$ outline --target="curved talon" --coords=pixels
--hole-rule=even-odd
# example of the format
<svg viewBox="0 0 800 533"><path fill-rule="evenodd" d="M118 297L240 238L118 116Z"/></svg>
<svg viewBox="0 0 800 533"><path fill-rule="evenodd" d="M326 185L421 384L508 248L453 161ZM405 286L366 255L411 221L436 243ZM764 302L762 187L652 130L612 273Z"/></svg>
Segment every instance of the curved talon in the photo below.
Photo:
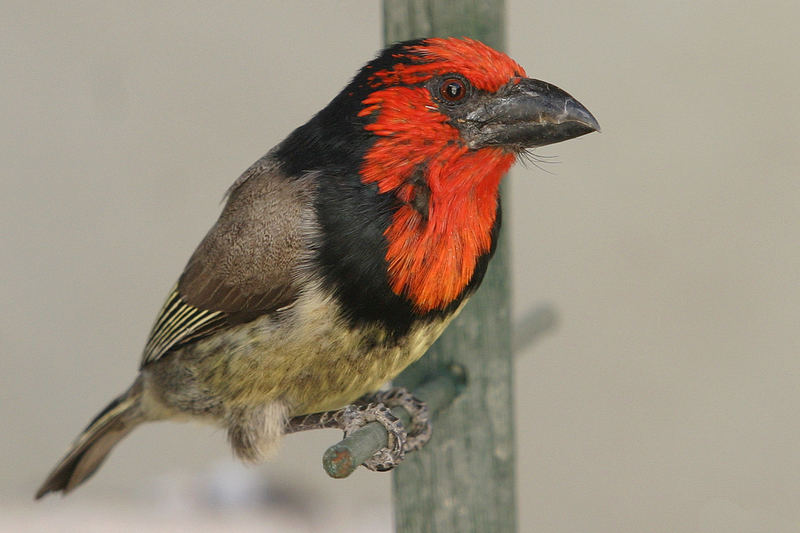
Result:
<svg viewBox="0 0 800 533"><path fill-rule="evenodd" d="M316 423L321 427L333 419L344 432L345 438L356 430L372 422L378 422L386 429L388 436L387 445L362 464L367 468L374 471L387 471L396 467L404 458L406 452L420 449L429 441L432 431L427 406L402 387L398 387L360 398L350 405L334 413L329 417L325 417L328 413L313 415L321 419ZM403 424L391 411L390 407L403 407L411 419L408 431ZM295 423L302 426L305 420Z"/></svg>
<svg viewBox="0 0 800 533"><path fill-rule="evenodd" d="M345 408L341 415L342 427L345 437L359 428L373 421L379 422L387 431L388 435L387 446L379 450L369 459L362 464L367 468L374 471L385 471L390 470L397 466L404 458L406 449L407 433L402 423L390 410L388 406L380 403L369 403L365 405L351 405Z"/></svg>
<svg viewBox="0 0 800 533"><path fill-rule="evenodd" d="M420 450L430 440L432 433L432 426L430 422L428 409L426 404L411 394L408 390L403 387L396 387L385 391L379 392L374 396L374 400L382 403L390 407L400 406L406 410L411 418L411 423L407 430L406 440L404 448L405 452Z"/></svg>

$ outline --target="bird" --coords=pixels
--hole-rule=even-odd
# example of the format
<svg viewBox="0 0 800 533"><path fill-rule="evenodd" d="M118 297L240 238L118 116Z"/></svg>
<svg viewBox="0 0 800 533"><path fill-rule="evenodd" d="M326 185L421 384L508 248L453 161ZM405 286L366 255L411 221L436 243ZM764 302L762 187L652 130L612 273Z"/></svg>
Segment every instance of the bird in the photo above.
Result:
<svg viewBox="0 0 800 533"><path fill-rule="evenodd" d="M419 39L391 44L363 67L331 102L246 170L228 189L221 215L196 248L160 310L145 345L137 375L132 384L93 419L38 489L37 500L49 492L69 492L92 475L119 441L142 423L169 419L207 422L225 429L235 456L249 463L269 457L294 417L317 413L338 413L335 421L377 420L395 432L394 456L371 465L376 471L392 468L405 450L412 449L430 436L425 418L413 436L387 417L386 403L398 394L376 396L380 401L359 403L423 355L480 285L496 246L501 219L499 183L513 163L532 149L601 130L597 121L583 105L556 85L527 77L524 69L507 55L467 36ZM401 402L415 402L403 394Z"/></svg>

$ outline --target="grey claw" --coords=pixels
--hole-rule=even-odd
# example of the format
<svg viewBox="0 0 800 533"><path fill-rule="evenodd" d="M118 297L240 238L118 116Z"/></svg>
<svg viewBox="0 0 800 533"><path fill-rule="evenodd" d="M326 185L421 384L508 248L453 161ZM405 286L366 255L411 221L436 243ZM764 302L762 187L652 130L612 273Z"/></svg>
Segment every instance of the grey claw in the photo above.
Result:
<svg viewBox="0 0 800 533"><path fill-rule="evenodd" d="M404 448L405 452L413 451L421 449L430 439L432 434L432 426L430 422L428 409L426 404L412 395L408 390L402 387L396 387L386 391L380 392L375 395L374 399L390 407L401 406L408 412L411 419L410 427L407 430L406 440Z"/></svg>
<svg viewBox="0 0 800 533"><path fill-rule="evenodd" d="M365 405L349 405L342 414L342 428L346 437L351 433L370 422L377 421L387 430L388 436L387 446L381 449L362 464L367 468L374 471L386 471L395 468L405 457L407 433L402 423L390 410L387 406L379 402Z"/></svg>

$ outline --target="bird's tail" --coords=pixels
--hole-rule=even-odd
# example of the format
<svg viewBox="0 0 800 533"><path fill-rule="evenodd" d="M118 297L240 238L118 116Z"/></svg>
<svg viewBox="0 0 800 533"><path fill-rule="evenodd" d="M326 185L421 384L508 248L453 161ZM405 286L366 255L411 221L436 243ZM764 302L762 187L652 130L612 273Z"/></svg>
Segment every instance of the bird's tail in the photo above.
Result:
<svg viewBox="0 0 800 533"><path fill-rule="evenodd" d="M66 455L56 466L36 493L35 498L39 499L49 492L61 491L65 494L86 480L98 469L113 447L124 437L145 419L141 411L140 404L142 386L137 382L127 391L115 399L93 419L84 431L79 435Z"/></svg>

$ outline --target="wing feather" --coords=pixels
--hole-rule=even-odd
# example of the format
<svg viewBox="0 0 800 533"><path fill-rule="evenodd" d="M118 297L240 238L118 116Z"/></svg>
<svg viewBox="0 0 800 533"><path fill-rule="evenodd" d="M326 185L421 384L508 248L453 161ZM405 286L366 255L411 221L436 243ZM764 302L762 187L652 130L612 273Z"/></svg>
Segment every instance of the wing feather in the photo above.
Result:
<svg viewBox="0 0 800 533"><path fill-rule="evenodd" d="M229 192L228 200L219 219L194 252L178 282L173 288L161 309L151 331L142 356L141 367L150 364L174 349L228 327L248 321L292 304L298 292L297 282L299 265L306 263L312 248L309 244L315 223L313 208L313 181L309 178L286 178L267 155L242 175Z"/></svg>
<svg viewBox="0 0 800 533"><path fill-rule="evenodd" d="M141 366L144 366L156 360L177 345L185 343L199 334L207 334L213 329L217 329L225 323L225 312L202 310L188 304L181 299L176 286L171 292L165 304L152 329L143 353Z"/></svg>

